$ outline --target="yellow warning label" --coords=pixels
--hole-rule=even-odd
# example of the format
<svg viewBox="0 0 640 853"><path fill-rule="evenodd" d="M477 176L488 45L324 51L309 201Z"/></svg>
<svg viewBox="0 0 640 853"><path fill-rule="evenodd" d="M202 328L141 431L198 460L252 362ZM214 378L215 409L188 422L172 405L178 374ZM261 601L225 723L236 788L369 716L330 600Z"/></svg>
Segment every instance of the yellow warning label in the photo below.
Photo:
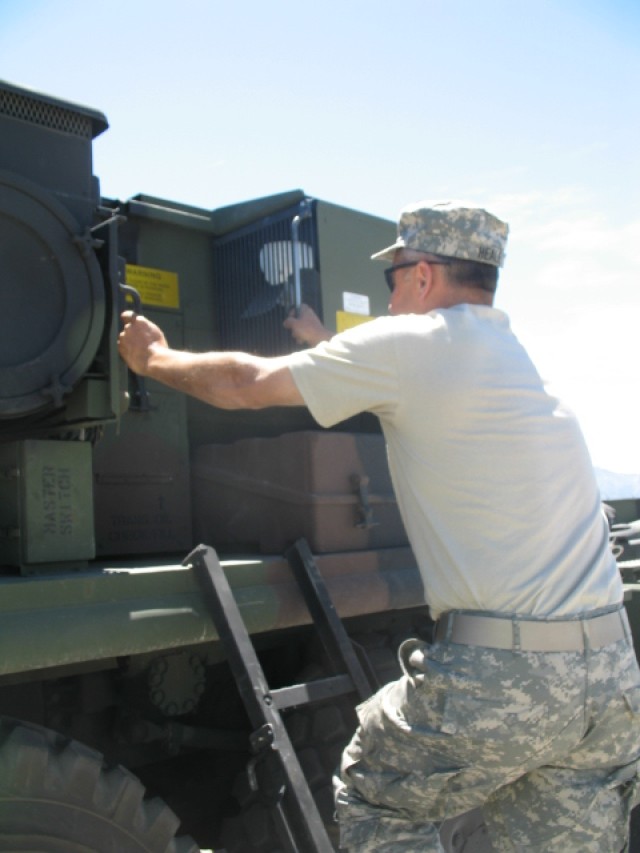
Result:
<svg viewBox="0 0 640 853"><path fill-rule="evenodd" d="M336 330L338 333L374 319L372 316L343 311L340 310L336 312Z"/></svg>
<svg viewBox="0 0 640 853"><path fill-rule="evenodd" d="M127 264L125 268L126 284L136 289L140 295L142 302L147 305L170 308L179 308L179 289L177 273L158 269Z"/></svg>

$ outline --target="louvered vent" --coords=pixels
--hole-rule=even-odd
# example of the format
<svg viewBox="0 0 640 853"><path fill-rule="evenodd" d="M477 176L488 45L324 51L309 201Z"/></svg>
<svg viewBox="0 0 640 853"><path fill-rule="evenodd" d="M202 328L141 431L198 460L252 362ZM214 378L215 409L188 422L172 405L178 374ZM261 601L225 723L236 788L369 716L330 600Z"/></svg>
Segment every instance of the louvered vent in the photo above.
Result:
<svg viewBox="0 0 640 853"><path fill-rule="evenodd" d="M77 112L24 95L16 92L0 89L0 114L25 121L86 139L92 139L92 123L90 118Z"/></svg>
<svg viewBox="0 0 640 853"><path fill-rule="evenodd" d="M215 321L218 344L221 349L245 351L267 356L284 354L297 348L290 333L283 328L283 323L295 301L294 246L292 235L292 222L300 208L294 207L262 219L217 240L214 246L214 264L217 308ZM300 275L302 301L311 305L321 318L322 312L315 214L314 205L311 214L300 222L299 241L301 266Z"/></svg>

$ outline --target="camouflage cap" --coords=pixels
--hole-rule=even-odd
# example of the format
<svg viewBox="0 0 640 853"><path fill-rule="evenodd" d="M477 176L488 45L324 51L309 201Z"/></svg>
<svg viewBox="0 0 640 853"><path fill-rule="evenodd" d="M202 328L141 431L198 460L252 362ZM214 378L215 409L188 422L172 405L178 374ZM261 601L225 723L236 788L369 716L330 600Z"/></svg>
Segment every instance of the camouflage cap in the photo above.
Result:
<svg viewBox="0 0 640 853"><path fill-rule="evenodd" d="M392 261L396 251L402 248L484 263L499 267L503 265L509 226L485 210L451 202L430 204L422 202L405 208L401 213L398 228L398 237L395 244L373 255L371 259Z"/></svg>

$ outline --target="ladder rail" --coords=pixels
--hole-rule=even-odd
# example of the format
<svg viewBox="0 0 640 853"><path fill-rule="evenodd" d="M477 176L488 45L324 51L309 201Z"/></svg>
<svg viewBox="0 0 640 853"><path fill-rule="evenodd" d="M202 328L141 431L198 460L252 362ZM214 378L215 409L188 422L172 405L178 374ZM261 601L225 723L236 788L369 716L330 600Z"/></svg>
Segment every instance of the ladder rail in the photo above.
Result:
<svg viewBox="0 0 640 853"><path fill-rule="evenodd" d="M275 822L281 842L290 853L335 853L333 848L270 689L223 569L214 550L207 546L198 546L184 561L185 565L190 564L199 579L215 625L225 651L254 731L253 747L257 755L271 753L277 757L285 778L285 786L288 793L286 811L282 800L273 804Z"/></svg>

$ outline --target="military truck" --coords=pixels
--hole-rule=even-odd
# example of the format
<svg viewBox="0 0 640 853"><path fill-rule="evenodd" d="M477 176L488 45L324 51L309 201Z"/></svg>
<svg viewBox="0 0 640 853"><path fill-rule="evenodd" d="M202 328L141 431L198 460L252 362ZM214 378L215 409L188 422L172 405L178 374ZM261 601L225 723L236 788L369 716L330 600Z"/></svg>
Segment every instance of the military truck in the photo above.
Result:
<svg viewBox="0 0 640 853"><path fill-rule="evenodd" d="M124 201L103 196L93 169L93 140L109 126L102 112L0 81L0 733L0 850L175 851L331 851L337 843L332 818L330 775L355 726L354 705L397 672L396 645L409 634L429 637L430 625L418 573L392 493L377 420L364 416L321 432L303 409L225 413L130 374L116 353L121 310L129 306L159 323L173 345L181 348L243 350L270 356L288 352L296 345L281 324L302 301L312 305L330 329L339 330L387 311L382 278L368 258L396 235L393 223L308 196L299 190L209 210L143 194ZM482 820L474 814L442 826L447 850L488 851Z"/></svg>

